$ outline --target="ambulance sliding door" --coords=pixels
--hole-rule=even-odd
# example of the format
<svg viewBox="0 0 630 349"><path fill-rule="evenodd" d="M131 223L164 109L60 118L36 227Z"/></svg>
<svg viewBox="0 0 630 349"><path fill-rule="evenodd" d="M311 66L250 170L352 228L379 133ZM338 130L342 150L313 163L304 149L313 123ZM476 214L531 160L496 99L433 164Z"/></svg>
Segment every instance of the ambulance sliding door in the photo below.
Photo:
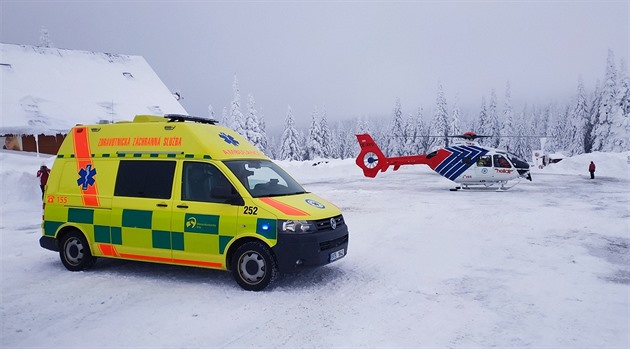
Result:
<svg viewBox="0 0 630 349"><path fill-rule="evenodd" d="M173 182L176 164L176 160L157 160L132 159L120 161L112 203L111 229L112 245L111 253L123 258L159 262L171 262L171 248L177 244L177 237L173 238L171 230Z"/></svg>
<svg viewBox="0 0 630 349"><path fill-rule="evenodd" d="M232 185L223 173L215 166L209 162L184 161L180 171L181 180L175 196L173 216L173 231L183 233L183 245L173 249L173 259L174 263L216 268L225 268L225 259L224 255L226 246L236 234L237 226L237 218L240 206L234 205L234 199L239 197Z"/></svg>

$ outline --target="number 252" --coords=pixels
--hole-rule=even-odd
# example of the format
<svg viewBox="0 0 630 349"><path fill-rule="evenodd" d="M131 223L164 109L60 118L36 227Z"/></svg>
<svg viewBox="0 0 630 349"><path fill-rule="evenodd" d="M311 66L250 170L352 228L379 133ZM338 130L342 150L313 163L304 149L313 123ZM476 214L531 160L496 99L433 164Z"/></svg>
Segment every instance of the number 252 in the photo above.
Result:
<svg viewBox="0 0 630 349"><path fill-rule="evenodd" d="M243 214L250 215L257 215L257 207L248 206L244 206L244 209Z"/></svg>

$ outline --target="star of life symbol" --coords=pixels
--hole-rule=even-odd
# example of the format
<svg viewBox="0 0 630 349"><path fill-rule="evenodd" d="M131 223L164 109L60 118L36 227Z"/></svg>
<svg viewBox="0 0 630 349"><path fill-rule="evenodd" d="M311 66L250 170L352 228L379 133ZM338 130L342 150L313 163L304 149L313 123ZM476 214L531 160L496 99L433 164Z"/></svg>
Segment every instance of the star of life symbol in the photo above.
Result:
<svg viewBox="0 0 630 349"><path fill-rule="evenodd" d="M225 142L232 145L237 146L239 145L239 141L235 140L233 136L221 132L219 135Z"/></svg>
<svg viewBox="0 0 630 349"><path fill-rule="evenodd" d="M90 186L94 185L95 181L94 177L97 173L95 168L92 168L92 164L88 164L85 168L81 168L78 174L79 174L79 179L77 180L77 184L81 186L82 190L87 190L89 186Z"/></svg>

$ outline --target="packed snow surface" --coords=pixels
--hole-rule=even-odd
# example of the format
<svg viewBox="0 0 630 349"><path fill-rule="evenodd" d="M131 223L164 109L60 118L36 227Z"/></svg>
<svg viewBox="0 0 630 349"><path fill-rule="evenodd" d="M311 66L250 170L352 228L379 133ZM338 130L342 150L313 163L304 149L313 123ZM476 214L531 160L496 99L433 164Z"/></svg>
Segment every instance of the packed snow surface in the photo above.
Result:
<svg viewBox="0 0 630 349"><path fill-rule="evenodd" d="M34 176L42 161L51 166L53 159L0 152L1 223L1 348L29 347L86 348L107 347L279 347L283 348L360 347L625 347L629 347L629 201L628 154L597 153L574 157L533 172L533 182L523 182L506 192L449 191L455 184L419 165L382 173L375 179L365 178L353 160L332 160L312 166L313 162L278 162L307 188L341 207L351 233L348 256L327 266L285 276L261 293L243 291L227 272L129 261L100 259L92 270L72 273L63 267L57 254L39 247L41 213L40 191ZM587 168L591 159L597 164L596 180L589 179Z"/></svg>

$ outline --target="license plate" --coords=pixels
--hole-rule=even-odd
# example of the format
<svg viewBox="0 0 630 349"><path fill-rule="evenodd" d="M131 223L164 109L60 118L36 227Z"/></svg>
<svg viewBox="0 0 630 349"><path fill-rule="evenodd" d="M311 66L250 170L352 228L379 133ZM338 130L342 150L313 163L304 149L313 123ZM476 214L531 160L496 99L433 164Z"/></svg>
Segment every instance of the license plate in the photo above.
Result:
<svg viewBox="0 0 630 349"><path fill-rule="evenodd" d="M329 261L331 262L341 258L345 256L345 249L341 249L330 254L330 256Z"/></svg>

